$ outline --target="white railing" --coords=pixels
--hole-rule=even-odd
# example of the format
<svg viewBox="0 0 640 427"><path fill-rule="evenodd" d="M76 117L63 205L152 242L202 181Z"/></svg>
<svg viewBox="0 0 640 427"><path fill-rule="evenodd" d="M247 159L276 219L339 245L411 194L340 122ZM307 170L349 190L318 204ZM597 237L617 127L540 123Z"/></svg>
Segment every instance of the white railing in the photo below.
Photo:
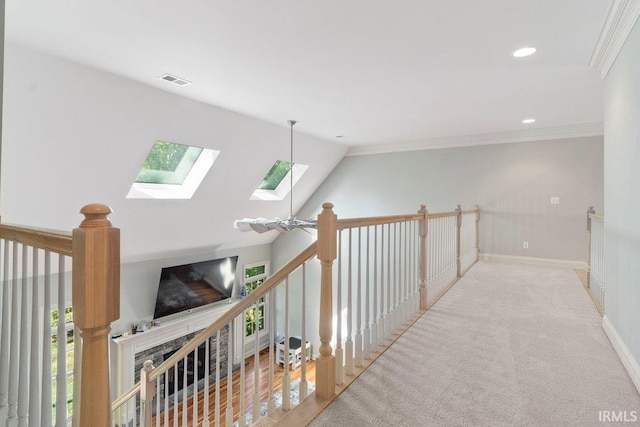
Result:
<svg viewBox="0 0 640 427"><path fill-rule="evenodd" d="M459 206L455 211L442 213L428 213L427 255L428 259L427 266L428 305L432 304L438 299L478 260L479 252L478 246L479 240L478 235L479 208L463 212Z"/></svg>
<svg viewBox="0 0 640 427"><path fill-rule="evenodd" d="M65 310L70 304L70 273L71 235L49 234L55 241L54 247L39 249L44 245L30 244L6 231L8 227L4 226L4 238L0 239L2 291L0 346L0 421L9 425L51 425L66 426L70 416L72 390L68 390L68 382L75 384L68 376L68 366L80 361L79 353L81 346L75 346L75 352L70 354L67 349L67 326L65 322ZM57 325L52 323L52 311L58 312ZM14 232L25 233L14 226Z"/></svg>
<svg viewBox="0 0 640 427"><path fill-rule="evenodd" d="M60 427L90 425L109 425L109 414L95 409L108 402L109 391L107 342L110 322L118 318L119 302L119 231L111 226L106 216L112 211L105 205L86 205L81 211L86 218L73 234L5 224L0 225L0 426L55 426ZM83 371L90 387L81 387ZM67 309L74 320L67 319Z"/></svg>
<svg viewBox="0 0 640 427"><path fill-rule="evenodd" d="M425 216L413 216L338 221L338 241L337 273L335 278L336 310L335 332L336 384L344 384L345 376L352 376L357 368L361 368L365 360L370 360L372 352L377 353L380 347L395 334L398 329L420 310L419 265L419 220Z"/></svg>
<svg viewBox="0 0 640 427"><path fill-rule="evenodd" d="M589 236L589 268L587 280L587 288L592 296L601 313L605 313L605 292L604 269L604 217L595 214L594 208L590 208L587 215L587 228Z"/></svg>
<svg viewBox="0 0 640 427"><path fill-rule="evenodd" d="M478 235L479 231L478 227L479 217L479 212L477 209L470 211L462 211L459 216L460 220L460 270L459 275L463 275L477 260L479 255L478 241L479 243Z"/></svg>
<svg viewBox="0 0 640 427"><path fill-rule="evenodd" d="M336 387L350 382L421 312L427 309L427 300L432 305L478 258L478 210L429 214L424 206L417 214L338 220L328 202L318 218L318 240L268 279L165 361L147 361L140 374L140 382L112 404L114 425L174 426L199 425L245 426L266 417L272 422L286 415L312 393L320 400L329 400L335 395ZM265 296L269 320L268 342L262 350L256 344L248 362L253 364L250 372L245 372L245 363L240 363L234 371L230 361L233 348L245 355L244 334L227 332L227 343L221 343L221 330L244 330L246 310L257 309ZM188 367L203 361L204 377L177 392L168 385L178 374L182 376L182 384L188 384ZM227 346L227 363L222 362L221 348ZM314 369L315 384L306 376L309 368ZM307 295L310 290L318 299L309 304ZM231 343L232 337L242 337L239 347ZM300 423L311 418L303 416L295 418ZM310 324L318 325L308 331Z"/></svg>

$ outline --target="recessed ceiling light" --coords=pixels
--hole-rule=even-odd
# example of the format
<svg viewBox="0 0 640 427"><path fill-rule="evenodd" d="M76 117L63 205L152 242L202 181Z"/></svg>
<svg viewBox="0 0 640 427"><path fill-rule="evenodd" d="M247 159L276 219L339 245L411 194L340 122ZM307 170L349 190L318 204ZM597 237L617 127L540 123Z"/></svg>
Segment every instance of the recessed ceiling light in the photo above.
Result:
<svg viewBox="0 0 640 427"><path fill-rule="evenodd" d="M535 122L537 120L533 118L528 118L530 119L525 119L521 122L524 124L530 124Z"/></svg>
<svg viewBox="0 0 640 427"><path fill-rule="evenodd" d="M536 48L532 47L524 47L513 52L513 56L516 57L525 57L531 55L536 52Z"/></svg>

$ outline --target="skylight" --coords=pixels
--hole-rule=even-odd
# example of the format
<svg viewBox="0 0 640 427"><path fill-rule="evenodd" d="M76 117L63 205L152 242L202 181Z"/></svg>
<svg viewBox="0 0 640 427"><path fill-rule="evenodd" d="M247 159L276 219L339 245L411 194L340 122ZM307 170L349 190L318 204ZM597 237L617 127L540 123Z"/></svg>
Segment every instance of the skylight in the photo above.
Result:
<svg viewBox="0 0 640 427"><path fill-rule="evenodd" d="M130 189L127 198L183 199L190 199L197 189L218 156L218 151L157 140L152 147L142 167Z"/></svg>
<svg viewBox="0 0 640 427"><path fill-rule="evenodd" d="M290 161L277 160L252 195L249 200L283 200L290 191L292 185L291 178L294 186L307 169L309 165L294 163L292 168Z"/></svg>

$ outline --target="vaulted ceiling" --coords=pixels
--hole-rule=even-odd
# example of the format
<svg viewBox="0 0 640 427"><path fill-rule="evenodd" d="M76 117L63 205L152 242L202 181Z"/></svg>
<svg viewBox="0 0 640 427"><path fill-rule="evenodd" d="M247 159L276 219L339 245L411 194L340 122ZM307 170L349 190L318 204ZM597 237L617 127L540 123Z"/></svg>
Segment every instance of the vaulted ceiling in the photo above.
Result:
<svg viewBox="0 0 640 427"><path fill-rule="evenodd" d="M240 233L232 227L234 218L288 216L290 199L279 202L249 201L249 197L275 160L289 158L287 119L297 119L296 160L311 167L295 188L294 213L304 204L349 149L350 154L602 134L603 111L602 82L597 71L587 65L609 7L609 0L397 0L298 1L288 0L190 0L181 2L162 0L7 0L2 205L3 221L65 229L77 225L71 213L87 202L101 201L114 207L114 223L123 228L123 254L133 258L205 248L234 248L272 242L278 234ZM190 203L124 199L152 143L159 139L222 151L219 158ZM524 46L535 46L538 52L526 58L513 58L512 52ZM165 72L192 82L182 87L159 79ZM536 123L522 124L525 118L536 118Z"/></svg>
<svg viewBox="0 0 640 427"><path fill-rule="evenodd" d="M440 0L359 0L337 1L251 0L239 1L193 0L181 2L162 0L57 1L43 0L7 0L7 41L59 56L180 95L281 125L288 117L300 120L299 130L316 137L349 145L354 152L408 147L535 137L539 135L588 134L602 132L602 83L596 71L586 65L609 7L609 0ZM157 79L166 72L193 83L182 88ZM513 58L512 51L524 46L535 46L538 52L527 58ZM537 122L525 126L521 121L532 116Z"/></svg>

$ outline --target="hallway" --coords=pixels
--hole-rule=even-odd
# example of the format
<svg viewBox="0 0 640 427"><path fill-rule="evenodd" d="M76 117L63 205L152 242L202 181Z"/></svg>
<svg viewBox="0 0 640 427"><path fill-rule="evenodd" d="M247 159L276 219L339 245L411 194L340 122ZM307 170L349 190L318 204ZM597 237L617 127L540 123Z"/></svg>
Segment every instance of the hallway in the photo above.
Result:
<svg viewBox="0 0 640 427"><path fill-rule="evenodd" d="M623 411L628 421L624 425L640 425L640 396L602 329L600 316L573 269L480 261L324 411L309 425L316 426L584 426L607 425L608 413Z"/></svg>

